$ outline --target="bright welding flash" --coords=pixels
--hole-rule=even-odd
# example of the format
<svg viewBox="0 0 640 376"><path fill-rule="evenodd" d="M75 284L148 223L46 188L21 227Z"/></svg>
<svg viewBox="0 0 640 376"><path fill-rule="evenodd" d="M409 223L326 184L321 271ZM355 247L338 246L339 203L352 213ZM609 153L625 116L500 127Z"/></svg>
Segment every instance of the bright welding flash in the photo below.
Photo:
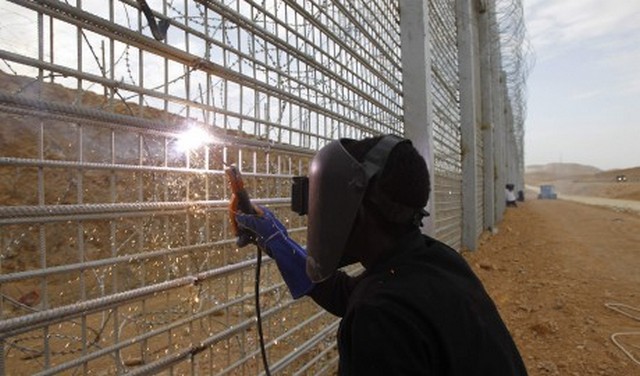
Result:
<svg viewBox="0 0 640 376"><path fill-rule="evenodd" d="M197 127L191 127L183 133L177 137L176 146L177 150L181 152L187 152L201 147L208 144L212 143L214 139L207 131L201 128Z"/></svg>

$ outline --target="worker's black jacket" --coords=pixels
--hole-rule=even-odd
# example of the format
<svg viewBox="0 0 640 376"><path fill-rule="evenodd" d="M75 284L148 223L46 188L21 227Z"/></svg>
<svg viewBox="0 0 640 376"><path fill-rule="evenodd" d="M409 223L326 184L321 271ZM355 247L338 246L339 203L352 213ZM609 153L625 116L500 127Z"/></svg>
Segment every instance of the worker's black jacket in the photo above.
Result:
<svg viewBox="0 0 640 376"><path fill-rule="evenodd" d="M399 242L394 256L356 277L350 277L342 272L337 272L329 279L317 285L310 294L317 303L330 312L343 318L339 329L340 375L460 375L515 376L527 374L519 353L494 304L464 259L454 250L440 242L416 231Z"/></svg>

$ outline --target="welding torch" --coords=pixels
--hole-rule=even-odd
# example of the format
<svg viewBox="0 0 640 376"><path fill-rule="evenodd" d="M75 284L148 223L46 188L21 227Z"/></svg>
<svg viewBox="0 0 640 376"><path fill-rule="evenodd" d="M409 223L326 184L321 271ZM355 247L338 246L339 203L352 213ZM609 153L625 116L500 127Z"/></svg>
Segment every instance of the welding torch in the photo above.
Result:
<svg viewBox="0 0 640 376"><path fill-rule="evenodd" d="M241 229L238 226L235 218L235 214L239 209L242 213L249 214L261 214L258 209L253 206L244 185L241 174L235 165L230 165L224 170L229 182L232 194L229 211L229 216L234 232L237 237L236 244L239 247L243 247L254 241L253 236L249 231Z"/></svg>
<svg viewBox="0 0 640 376"><path fill-rule="evenodd" d="M250 198L246 190L240 173L235 165L228 165L225 172L229 182L232 193L229 209L229 216L232 226L237 237L236 244L239 247L243 247L251 243L256 243L254 237L248 230L239 228L235 217L238 210L246 214L253 214L262 215L259 208L255 207L251 204ZM259 288L261 261L261 250L258 245L258 252L256 268L255 285L255 305L260 347L264 369L267 376L271 375L267 359L262 326L260 303L259 299L260 295Z"/></svg>

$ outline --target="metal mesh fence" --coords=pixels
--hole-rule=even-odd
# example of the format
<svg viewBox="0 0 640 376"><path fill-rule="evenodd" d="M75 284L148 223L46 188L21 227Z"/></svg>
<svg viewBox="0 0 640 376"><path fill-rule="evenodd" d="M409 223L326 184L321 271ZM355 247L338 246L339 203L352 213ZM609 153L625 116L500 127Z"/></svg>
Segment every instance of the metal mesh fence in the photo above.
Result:
<svg viewBox="0 0 640 376"><path fill-rule="evenodd" d="M225 164L236 163L256 204L268 205L285 224L292 238L304 245L307 221L289 211L291 176L306 174L314 152L331 140L342 137L358 138L387 133L405 135L400 20L401 1L326 0L150 0L151 19L141 9L143 1L11 0L0 5L1 15L13 23L0 29L0 374L71 374L99 372L107 374L259 374L263 371L256 328L254 281L258 257L253 247L237 248L227 214L230 193L224 175ZM428 1L432 119L434 158L435 237L460 250L462 233L462 169L461 124L455 0ZM334 374L338 359L335 338L338 320L305 298L293 302L272 260L264 256L260 292L267 351L272 373L297 375ZM482 137L476 137L476 233L484 231L484 171L495 168L484 162Z"/></svg>
<svg viewBox="0 0 640 376"><path fill-rule="evenodd" d="M432 59L431 63L432 77L433 118L432 122L434 142L434 193L436 217L436 237L454 248L460 248L462 230L462 175L459 89L455 1L447 0L429 0L429 21Z"/></svg>
<svg viewBox="0 0 640 376"><path fill-rule="evenodd" d="M100 372L142 374L166 370L175 374L257 374L261 371L253 301L255 248L236 249L226 213L229 195L224 178L224 163L237 163L256 203L269 205L302 244L306 222L288 211L290 176L306 173L312 152L338 136L358 138L381 133L403 133L398 14L396 2L252 1L148 1L156 20L170 24L165 38L155 38L136 1L125 0L105 2L15 1L1 9L18 20L16 30L2 29L0 55L3 66L0 100L1 143L0 272L0 373L50 374ZM261 285L262 315L272 372L291 374L324 374L336 368L336 319L306 299L292 301L273 263L265 258ZM211 138L205 146L191 146L183 131L204 128Z"/></svg>

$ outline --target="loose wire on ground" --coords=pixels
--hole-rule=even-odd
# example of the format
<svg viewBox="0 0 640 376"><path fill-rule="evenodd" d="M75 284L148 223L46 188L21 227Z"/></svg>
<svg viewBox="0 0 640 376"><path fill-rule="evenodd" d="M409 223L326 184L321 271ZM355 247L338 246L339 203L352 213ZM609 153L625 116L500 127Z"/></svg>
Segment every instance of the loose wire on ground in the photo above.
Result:
<svg viewBox="0 0 640 376"><path fill-rule="evenodd" d="M605 303L605 307L612 310L620 313L626 316L631 318L636 321L640 321L640 309L635 307L630 306L622 303ZM618 337L627 336L636 336L640 337L640 331L634 331L630 332L621 332L613 333L610 338L615 345L622 350L624 354L632 360L636 364L640 365L640 359L636 358L633 353L626 348L618 339Z"/></svg>

